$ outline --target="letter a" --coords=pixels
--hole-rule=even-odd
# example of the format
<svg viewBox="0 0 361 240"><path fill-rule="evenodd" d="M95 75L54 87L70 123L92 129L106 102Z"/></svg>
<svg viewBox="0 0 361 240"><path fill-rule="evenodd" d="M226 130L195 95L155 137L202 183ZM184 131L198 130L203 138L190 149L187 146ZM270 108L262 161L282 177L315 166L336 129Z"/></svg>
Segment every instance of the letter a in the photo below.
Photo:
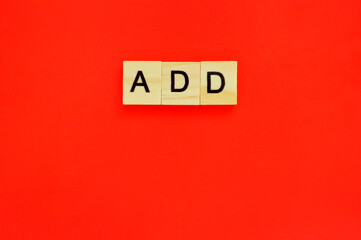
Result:
<svg viewBox="0 0 361 240"><path fill-rule="evenodd" d="M131 88L130 92L134 92L136 86L144 86L146 92L150 92L144 76L142 71L138 71L134 81ZM138 83L138 79L141 78L141 83Z"/></svg>

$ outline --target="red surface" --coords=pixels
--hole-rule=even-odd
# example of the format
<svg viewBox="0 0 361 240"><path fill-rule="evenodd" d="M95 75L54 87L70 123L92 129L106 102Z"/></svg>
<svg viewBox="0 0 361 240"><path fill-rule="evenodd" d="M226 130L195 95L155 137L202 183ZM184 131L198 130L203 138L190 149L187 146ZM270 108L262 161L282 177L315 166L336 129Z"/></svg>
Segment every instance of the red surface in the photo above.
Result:
<svg viewBox="0 0 361 240"><path fill-rule="evenodd" d="M300 239L357 240L361 239L361 29L361 4L360 0L296 1L285 0L253 1L170 1L166 0L80 1L20 1L0 0L0 240L99 239L193 240L220 239ZM122 64L123 60L199 61L204 60L238 60L238 106L122 106Z"/></svg>

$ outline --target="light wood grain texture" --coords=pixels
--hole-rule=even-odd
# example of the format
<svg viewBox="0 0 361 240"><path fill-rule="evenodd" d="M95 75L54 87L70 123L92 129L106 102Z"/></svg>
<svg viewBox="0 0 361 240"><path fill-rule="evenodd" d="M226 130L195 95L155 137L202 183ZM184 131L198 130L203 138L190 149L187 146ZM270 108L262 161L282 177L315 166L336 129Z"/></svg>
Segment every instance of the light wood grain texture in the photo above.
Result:
<svg viewBox="0 0 361 240"><path fill-rule="evenodd" d="M123 61L123 104L128 105L134 104L135 105L161 105L161 61ZM131 92L131 89L134 82L139 71L141 71L148 86L149 92L146 92L145 86L137 86L134 88L134 92ZM139 78L138 83L142 82Z"/></svg>
<svg viewBox="0 0 361 240"><path fill-rule="evenodd" d="M200 93L201 97L201 105L237 105L237 61L205 61L201 63L201 89ZM207 72L219 72L224 76L225 84L224 88L221 92L217 93L207 93ZM211 83L212 89L218 89L221 85L221 80L219 76L213 75L211 78Z"/></svg>
<svg viewBox="0 0 361 240"><path fill-rule="evenodd" d="M162 105L200 105L200 62L162 62ZM182 71L187 74L189 82L187 89L181 92L171 92L171 71ZM174 74L174 85L176 89L181 89L185 84L185 77L180 74Z"/></svg>

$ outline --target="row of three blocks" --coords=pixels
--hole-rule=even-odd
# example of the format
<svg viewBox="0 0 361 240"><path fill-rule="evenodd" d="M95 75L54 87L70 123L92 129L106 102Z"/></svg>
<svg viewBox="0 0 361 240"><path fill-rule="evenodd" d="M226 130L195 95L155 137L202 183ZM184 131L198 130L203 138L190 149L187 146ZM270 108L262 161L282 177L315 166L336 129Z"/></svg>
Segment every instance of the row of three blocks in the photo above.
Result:
<svg viewBox="0 0 361 240"><path fill-rule="evenodd" d="M237 105L237 61L214 61L192 62L172 62L150 61L123 61L123 104L146 105Z"/></svg>

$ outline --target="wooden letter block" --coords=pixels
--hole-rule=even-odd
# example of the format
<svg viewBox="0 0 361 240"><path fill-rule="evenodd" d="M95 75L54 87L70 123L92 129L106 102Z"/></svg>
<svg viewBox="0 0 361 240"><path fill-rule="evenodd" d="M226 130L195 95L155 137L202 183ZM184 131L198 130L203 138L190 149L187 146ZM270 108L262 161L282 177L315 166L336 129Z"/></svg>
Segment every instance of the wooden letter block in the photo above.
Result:
<svg viewBox="0 0 361 240"><path fill-rule="evenodd" d="M123 104L128 105L128 104L143 105L161 105L161 61L123 61Z"/></svg>
<svg viewBox="0 0 361 240"><path fill-rule="evenodd" d="M200 62L162 62L162 105L200 105Z"/></svg>
<svg viewBox="0 0 361 240"><path fill-rule="evenodd" d="M201 105L237 105L237 61L206 61L201 63Z"/></svg>

